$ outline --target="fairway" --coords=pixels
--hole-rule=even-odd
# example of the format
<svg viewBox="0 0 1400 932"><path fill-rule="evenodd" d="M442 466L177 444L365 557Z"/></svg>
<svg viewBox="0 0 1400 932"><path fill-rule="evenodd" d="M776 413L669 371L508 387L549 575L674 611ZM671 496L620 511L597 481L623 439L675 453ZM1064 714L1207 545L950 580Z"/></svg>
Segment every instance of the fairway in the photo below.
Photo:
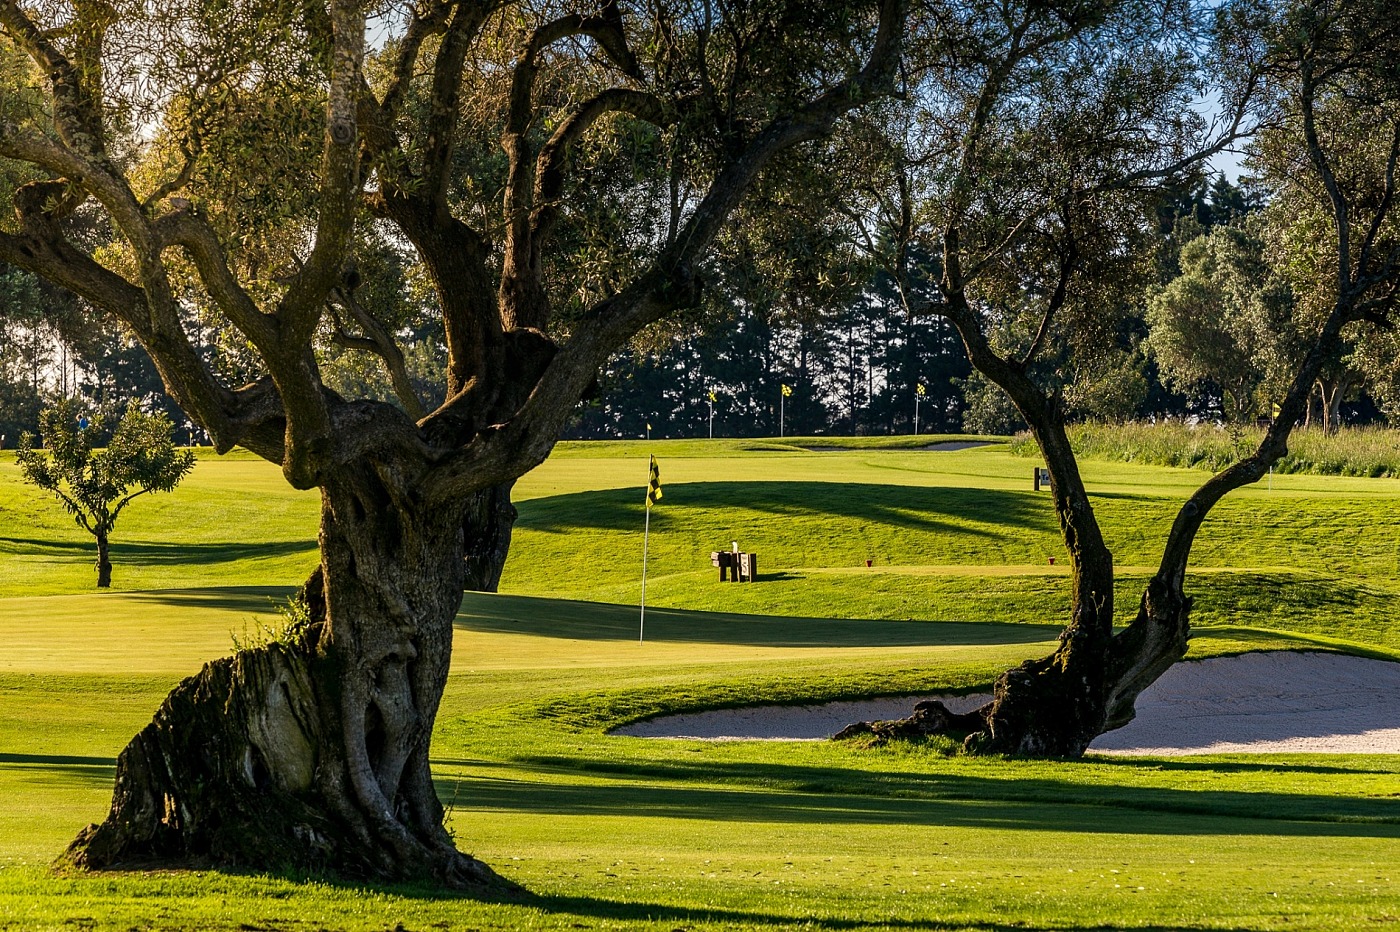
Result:
<svg viewBox="0 0 1400 932"><path fill-rule="evenodd" d="M277 608L315 566L319 496L291 491L276 468L242 453L220 459L207 452L176 492L135 503L113 537L114 591L94 592L90 538L19 479L10 455L0 453L0 929L973 929L1362 929L1400 919L1400 756L1275 755L1034 761L961 757L941 741L867 749L838 743L655 741L608 736L610 727L660 714L737 706L984 690L1003 668L1052 649L1069 603L1068 571L1048 495L1031 491L1031 461L996 445L952 452L823 441L568 443L515 487L520 516L500 595L468 594L457 617L452 671L434 740L435 776L458 845L527 889L514 901L485 902L413 889L232 872L53 874L48 866L81 827L106 813L116 755L182 677L279 627ZM1400 660L1400 480L1286 475L1226 499L1208 519L1187 586L1196 599L1193 658L1261 649L1325 649ZM1120 566L1117 617L1130 619L1174 509L1205 472L1085 460L1083 473ZM658 456L665 498L652 511L645 640L637 640L647 453ZM735 541L761 556L759 584L719 584L708 554Z"/></svg>

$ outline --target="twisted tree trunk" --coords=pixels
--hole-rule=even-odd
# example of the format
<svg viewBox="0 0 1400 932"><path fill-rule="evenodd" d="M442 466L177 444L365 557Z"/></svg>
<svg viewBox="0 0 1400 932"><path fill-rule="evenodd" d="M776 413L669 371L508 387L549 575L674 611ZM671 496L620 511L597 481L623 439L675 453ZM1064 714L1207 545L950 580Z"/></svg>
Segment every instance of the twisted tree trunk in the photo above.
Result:
<svg viewBox="0 0 1400 932"><path fill-rule="evenodd" d="M466 572L465 587L468 591L496 592L508 557L514 523L519 514L510 497L513 483L506 483L481 490L469 504L464 524Z"/></svg>
<svg viewBox="0 0 1400 932"><path fill-rule="evenodd" d="M839 733L837 738L873 735L877 738L937 734L961 737L968 751L1054 757L1080 757L1097 736L1132 721L1137 697L1187 653L1192 602L1183 589L1193 543L1208 513L1227 493L1260 480L1285 453L1293 426L1304 416L1311 389L1323 365L1338 355L1341 330L1349 320L1349 306L1338 301L1298 369L1276 419L1253 453L1210 478L1181 506L1168 533L1158 570L1146 587L1133 620L1115 632L1113 602L1114 560L1102 537L1054 396L1048 400L1020 369L995 356L970 314L950 314L963 336L973 364L1008 393L1030 426L1051 475L1051 493L1072 567L1072 614L1056 649L1050 656L1027 661L999 676L991 701L974 712L956 715L937 702L922 703L909 718L893 722L858 722Z"/></svg>
<svg viewBox="0 0 1400 932"><path fill-rule="evenodd" d="M323 487L320 566L303 591L309 622L286 640L210 663L175 689L150 723L120 755L112 809L103 824L86 828L69 848L68 858L83 867L168 863L337 871L354 877L429 880L455 887L486 887L502 882L487 866L457 851L446 829L429 767L429 741L448 674L453 628L465 577L463 514L415 509L384 470L366 467L340 475Z"/></svg>

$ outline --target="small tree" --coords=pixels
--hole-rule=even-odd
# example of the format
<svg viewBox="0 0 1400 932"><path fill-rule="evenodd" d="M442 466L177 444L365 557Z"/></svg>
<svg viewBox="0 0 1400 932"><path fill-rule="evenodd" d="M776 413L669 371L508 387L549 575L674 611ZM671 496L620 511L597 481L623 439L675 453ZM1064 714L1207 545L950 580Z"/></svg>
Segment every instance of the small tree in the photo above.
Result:
<svg viewBox="0 0 1400 932"><path fill-rule="evenodd" d="M194 454L189 451L176 451L172 439L172 426L165 414L149 415L134 406L127 408L105 448L94 447L102 433L102 416L95 414L89 422L83 409L76 402L65 400L41 413L41 432L49 454L35 448L35 437L26 431L20 438L17 460L25 479L57 497L76 522L96 538L98 550L98 588L110 588L112 567L109 556L109 536L121 512L136 497L149 492L171 491L194 466Z"/></svg>

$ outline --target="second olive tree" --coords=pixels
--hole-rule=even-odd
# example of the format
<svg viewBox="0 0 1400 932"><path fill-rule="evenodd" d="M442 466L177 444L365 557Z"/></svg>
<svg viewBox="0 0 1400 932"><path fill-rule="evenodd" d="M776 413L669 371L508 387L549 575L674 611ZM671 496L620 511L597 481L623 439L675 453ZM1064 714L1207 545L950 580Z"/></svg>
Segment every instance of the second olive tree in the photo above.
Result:
<svg viewBox="0 0 1400 932"><path fill-rule="evenodd" d="M40 414L42 437L46 450L36 448L36 438L27 432L21 436L16 459L25 480L52 494L83 528L96 538L98 588L111 586L110 535L120 515L130 502L142 494L171 491L195 465L193 452L174 448L171 423L164 415L150 415L133 406L128 408L103 448L96 445L105 433L102 415L89 416L76 402L64 401Z"/></svg>

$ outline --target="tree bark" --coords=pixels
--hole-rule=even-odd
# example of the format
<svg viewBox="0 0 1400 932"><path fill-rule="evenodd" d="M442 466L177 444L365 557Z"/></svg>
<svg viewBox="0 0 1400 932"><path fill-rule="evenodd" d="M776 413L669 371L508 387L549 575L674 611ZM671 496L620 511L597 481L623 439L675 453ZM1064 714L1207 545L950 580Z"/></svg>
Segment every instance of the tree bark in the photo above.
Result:
<svg viewBox="0 0 1400 932"><path fill-rule="evenodd" d="M1340 408L1347 392L1352 386L1353 380L1344 374L1330 379L1318 379L1318 385L1323 415L1324 432L1330 434L1338 432L1341 426Z"/></svg>
<svg viewBox="0 0 1400 932"><path fill-rule="evenodd" d="M1030 404L1020 397L1017 405L1038 443L1051 475L1051 492L1070 559L1072 595L1070 622L1062 632L1058 648L1048 657L1028 661L1002 674L995 684L992 702L978 712L983 727L966 735L967 748L983 752L1051 756L1079 756L1104 728L1108 697L1113 687L1106 661L1113 642L1114 558L1102 538L1057 405Z"/></svg>
<svg viewBox="0 0 1400 932"><path fill-rule="evenodd" d="M111 588L112 566L110 559L109 541L106 532L99 531L95 534L98 550L97 568L98 572L97 588Z"/></svg>
<svg viewBox="0 0 1400 932"><path fill-rule="evenodd" d="M464 524L466 575L464 586L468 591L497 592L511 544L513 525L519 513L509 498L514 483L506 483L480 491L469 504Z"/></svg>
<svg viewBox="0 0 1400 932"><path fill-rule="evenodd" d="M445 828L429 765L429 741L448 674L453 628L465 577L463 514L413 508L383 464L342 475L322 488L321 565L305 587L306 624L280 641L213 662L178 686L119 758L113 804L105 822L82 831L66 856L78 866L99 868L169 863L324 871L360 878L428 881L463 889L505 885L487 866L457 851Z"/></svg>

